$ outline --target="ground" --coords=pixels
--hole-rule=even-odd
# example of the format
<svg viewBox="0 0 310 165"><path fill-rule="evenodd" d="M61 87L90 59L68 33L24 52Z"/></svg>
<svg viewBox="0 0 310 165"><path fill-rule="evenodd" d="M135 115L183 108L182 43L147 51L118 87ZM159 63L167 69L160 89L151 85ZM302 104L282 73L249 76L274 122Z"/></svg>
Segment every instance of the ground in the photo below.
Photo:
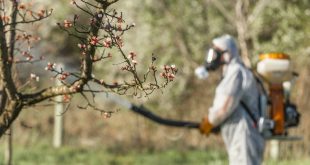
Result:
<svg viewBox="0 0 310 165"><path fill-rule="evenodd" d="M67 146L57 149L52 148L50 144L43 144L42 143L32 146L15 146L13 165L18 165L158 165L158 164L175 165L223 165L227 164L227 157L224 151L219 149L213 150L202 150L192 149L194 150L187 149L185 150L169 149L161 151L133 150L124 151L120 152L112 149L106 149L100 146L88 148L83 147ZM303 165L310 164L310 159L299 159L297 160L282 160L278 161L266 160L264 164L267 165L288 165L292 164L297 165ZM0 164L3 164L3 147L0 151Z"/></svg>

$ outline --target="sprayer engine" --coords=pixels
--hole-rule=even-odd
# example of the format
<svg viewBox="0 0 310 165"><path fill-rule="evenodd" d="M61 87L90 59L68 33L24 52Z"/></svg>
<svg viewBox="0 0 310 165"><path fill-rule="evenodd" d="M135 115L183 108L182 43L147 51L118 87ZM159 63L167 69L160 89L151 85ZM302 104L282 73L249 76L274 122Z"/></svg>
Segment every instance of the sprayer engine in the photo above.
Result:
<svg viewBox="0 0 310 165"><path fill-rule="evenodd" d="M258 126L259 130L265 137L269 138L273 138L278 137L282 138L287 136L287 130L292 127L298 126L299 122L300 114L298 113L296 105L290 102L290 94L291 88L298 74L292 74L290 64L290 59L288 55L281 53L266 53L259 56L259 61L257 65L257 72L263 79L266 83L268 87L268 99L264 99L270 104L261 110L262 115L258 122Z"/></svg>
<svg viewBox="0 0 310 165"><path fill-rule="evenodd" d="M285 106L285 128L295 127L298 126L299 122L300 115L297 110L297 108L295 104L287 103Z"/></svg>

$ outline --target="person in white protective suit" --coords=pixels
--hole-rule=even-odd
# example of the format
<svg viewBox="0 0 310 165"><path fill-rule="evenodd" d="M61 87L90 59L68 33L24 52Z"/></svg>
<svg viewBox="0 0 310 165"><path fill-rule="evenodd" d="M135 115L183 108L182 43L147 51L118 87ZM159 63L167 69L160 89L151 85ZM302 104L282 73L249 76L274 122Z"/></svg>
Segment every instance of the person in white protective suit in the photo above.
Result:
<svg viewBox="0 0 310 165"><path fill-rule="evenodd" d="M200 132L208 136L212 129L219 126L228 153L230 165L260 165L262 162L264 150L264 138L261 136L256 127L256 123L252 117L259 118L258 101L259 93L256 82L252 72L244 66L239 55L236 43L231 35L224 35L220 37L212 40L212 48L210 48L206 56L205 65L196 69L197 76L201 78L205 78L208 76L207 71L215 70L221 67L222 71L223 77L216 89L215 97L211 108L209 108L209 113L203 119L200 126ZM252 116L248 113L241 101L245 104L247 108L252 114Z"/></svg>

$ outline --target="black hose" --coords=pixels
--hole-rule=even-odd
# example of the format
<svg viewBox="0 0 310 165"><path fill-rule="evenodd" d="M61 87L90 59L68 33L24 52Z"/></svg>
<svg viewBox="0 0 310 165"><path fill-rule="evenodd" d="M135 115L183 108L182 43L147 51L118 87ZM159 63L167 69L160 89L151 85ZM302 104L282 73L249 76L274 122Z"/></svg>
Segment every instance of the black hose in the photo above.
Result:
<svg viewBox="0 0 310 165"><path fill-rule="evenodd" d="M151 112L149 110L142 106L135 106L134 104L131 108L131 110L151 120L155 122L163 125L177 127L181 127L190 128L199 129L199 127L200 123L196 122L180 121L169 119L165 119L159 116L158 116Z"/></svg>

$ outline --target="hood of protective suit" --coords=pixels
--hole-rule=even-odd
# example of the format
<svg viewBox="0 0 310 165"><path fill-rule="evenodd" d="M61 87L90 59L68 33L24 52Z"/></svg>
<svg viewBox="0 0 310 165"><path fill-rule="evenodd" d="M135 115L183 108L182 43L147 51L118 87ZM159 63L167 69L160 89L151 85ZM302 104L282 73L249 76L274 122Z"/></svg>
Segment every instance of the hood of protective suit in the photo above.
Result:
<svg viewBox="0 0 310 165"><path fill-rule="evenodd" d="M209 74L208 75L208 70L216 70L220 65L225 64L223 68L223 75L225 75L227 68L230 64L237 63L242 63L242 61L238 52L238 49L235 41L233 37L229 35L224 35L219 37L212 40L212 42L213 46L220 50L222 52L217 52L214 48L210 48L206 56L205 62L204 66L199 66L201 67L196 68L195 72L196 76L200 79L207 79ZM225 61L225 62L220 61L220 64L218 60L222 55L226 54L228 52L229 56L224 55L224 57ZM225 57L229 57L227 58L225 58Z"/></svg>
<svg viewBox="0 0 310 165"><path fill-rule="evenodd" d="M233 37L229 35L226 34L226 35L221 36L212 40L213 45L220 49L224 51L226 51L230 54L230 58L229 61L226 61L228 64L233 61L237 62L241 62L241 60L240 56L238 52L238 48L236 43Z"/></svg>

